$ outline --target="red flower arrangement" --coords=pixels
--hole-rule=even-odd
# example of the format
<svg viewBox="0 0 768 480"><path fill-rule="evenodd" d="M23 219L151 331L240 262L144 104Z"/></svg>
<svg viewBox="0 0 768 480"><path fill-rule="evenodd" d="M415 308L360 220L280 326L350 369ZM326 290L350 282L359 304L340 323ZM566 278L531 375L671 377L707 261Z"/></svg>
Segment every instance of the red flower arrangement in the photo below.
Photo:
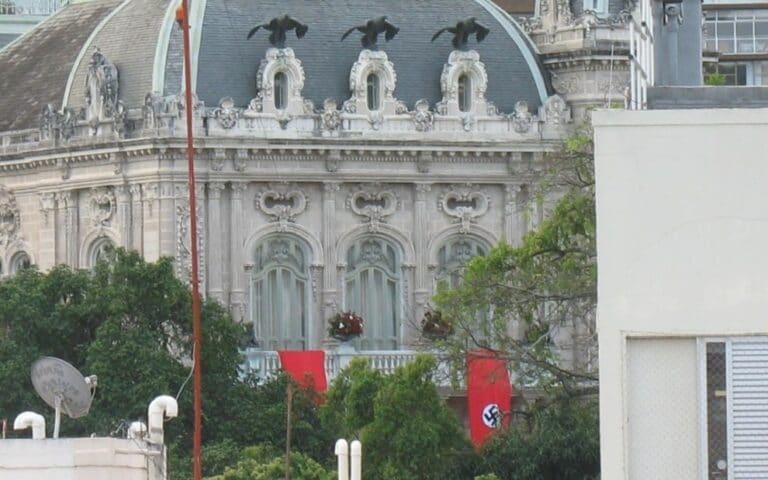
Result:
<svg viewBox="0 0 768 480"><path fill-rule="evenodd" d="M353 312L348 311L338 313L328 320L328 334L332 337L342 341L346 341L353 337L360 336L363 332L363 318Z"/></svg>

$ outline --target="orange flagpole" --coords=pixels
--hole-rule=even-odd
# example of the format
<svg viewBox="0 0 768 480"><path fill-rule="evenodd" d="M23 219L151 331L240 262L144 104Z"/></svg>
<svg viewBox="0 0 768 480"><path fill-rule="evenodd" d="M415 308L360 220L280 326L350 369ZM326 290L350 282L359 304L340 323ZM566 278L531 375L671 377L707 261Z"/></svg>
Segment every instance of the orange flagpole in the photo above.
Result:
<svg viewBox="0 0 768 480"><path fill-rule="evenodd" d="M189 14L189 0L181 0L181 5L176 12L176 19L181 26L183 37L186 108L188 179L191 257L192 309L193 333L193 420L193 451L192 455L193 471L193 480L202 480L201 442L202 434L202 413L201 338L201 310L199 286L199 260L197 231L195 173L194 168L193 123L193 110L191 78L191 58Z"/></svg>

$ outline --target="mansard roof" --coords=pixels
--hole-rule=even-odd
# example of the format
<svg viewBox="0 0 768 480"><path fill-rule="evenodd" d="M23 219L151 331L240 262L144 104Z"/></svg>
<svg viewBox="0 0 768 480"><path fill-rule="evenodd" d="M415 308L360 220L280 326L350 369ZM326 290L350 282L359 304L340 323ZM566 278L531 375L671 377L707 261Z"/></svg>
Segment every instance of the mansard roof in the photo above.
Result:
<svg viewBox="0 0 768 480"><path fill-rule="evenodd" d="M483 43L469 45L478 52L488 71L487 99L504 112L512 112L517 101L525 101L534 112L548 96L549 84L535 50L516 22L490 0L213 0L195 0L190 16L195 57L192 64L196 93L207 106L216 106L223 97L232 97L236 105L244 106L257 95L256 72L269 46L267 33L259 32L249 40L245 37L253 26L285 13L309 25L309 31L301 41L291 36L287 42L302 63L306 76L303 96L320 106L329 97L340 103L349 98L349 75L361 49L357 33L340 42L341 35L349 28L375 16L384 15L401 30L392 41L380 44L395 67L397 78L395 96L411 107L421 98L433 105L441 100L440 75L453 47L448 34L431 43L433 32L472 16L492 31ZM97 47L118 67L120 78L120 99L128 108L141 106L148 92L172 95L182 91L181 34L173 18L177 2L169 0L94 0L67 6L0 53L0 131L36 128L42 107L49 102L58 108L68 106L78 110L85 106L85 81L90 57Z"/></svg>

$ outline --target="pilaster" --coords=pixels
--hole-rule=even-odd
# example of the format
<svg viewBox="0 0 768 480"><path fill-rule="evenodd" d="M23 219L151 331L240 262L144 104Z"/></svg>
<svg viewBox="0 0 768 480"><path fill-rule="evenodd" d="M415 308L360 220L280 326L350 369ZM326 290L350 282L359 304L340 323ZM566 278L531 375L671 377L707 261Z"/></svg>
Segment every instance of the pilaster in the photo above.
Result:
<svg viewBox="0 0 768 480"><path fill-rule="evenodd" d="M250 263L246 259L248 252L244 252L244 239L245 233L243 229L244 222L243 209L243 199L248 186L248 182L232 182L230 217L230 257L231 263L230 267L231 277L230 281L231 287L230 306L236 321L246 321L245 296L245 281L246 277L245 264Z"/></svg>
<svg viewBox="0 0 768 480"><path fill-rule="evenodd" d="M38 247L37 263L40 269L44 271L53 267L56 263L57 242L56 215L56 195L52 192L48 192L39 194L41 221L39 224L38 237Z"/></svg>
<svg viewBox="0 0 768 480"><path fill-rule="evenodd" d="M340 182L323 182L323 194L322 233L324 253L326 267L323 271L323 312L321 316L323 320L334 314L343 302L338 296L340 292L337 290L338 277L336 242L337 233L336 230L336 196L340 189Z"/></svg>
<svg viewBox="0 0 768 480"><path fill-rule="evenodd" d="M121 246L127 249L132 248L132 238L131 197L129 187L125 185L120 185L115 187L115 191L117 203L117 220L119 227L120 238L119 241Z"/></svg>
<svg viewBox="0 0 768 480"><path fill-rule="evenodd" d="M220 301L224 300L223 295L224 291L223 284L223 269L225 257L225 247L224 243L225 235L225 225L222 216L221 200L222 192L225 188L224 182L211 182L208 186L208 258L208 266L209 292L212 297Z"/></svg>

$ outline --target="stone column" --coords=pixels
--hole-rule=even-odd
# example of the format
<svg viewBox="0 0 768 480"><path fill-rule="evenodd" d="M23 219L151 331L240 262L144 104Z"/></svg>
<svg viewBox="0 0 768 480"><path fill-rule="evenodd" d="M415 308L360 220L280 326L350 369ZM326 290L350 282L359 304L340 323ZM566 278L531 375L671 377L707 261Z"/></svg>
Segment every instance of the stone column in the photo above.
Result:
<svg viewBox="0 0 768 480"><path fill-rule="evenodd" d="M53 267L56 263L56 254L57 250L56 239L56 198L53 192L39 194L41 216L38 233L38 242L39 248L37 258L37 263L40 269L44 271Z"/></svg>
<svg viewBox="0 0 768 480"><path fill-rule="evenodd" d="M524 229L521 216L526 214L525 209L525 203L520 204L522 189L521 185L511 184L506 184L504 187L504 217L503 221L504 229L504 240L511 245L519 245L523 234Z"/></svg>
<svg viewBox="0 0 768 480"><path fill-rule="evenodd" d="M323 271L323 301L322 324L324 328L324 320L334 314L341 305L340 293L337 289L338 270L336 266L337 262L336 242L337 238L336 225L336 197L341 185L337 182L323 182L322 239L326 267Z"/></svg>
<svg viewBox="0 0 768 480"><path fill-rule="evenodd" d="M117 205L117 221L119 226L120 238L120 246L130 250L132 243L132 233L131 202L131 196L128 186L123 185L115 186L115 190Z"/></svg>
<svg viewBox="0 0 768 480"><path fill-rule="evenodd" d="M243 198L248 186L248 182L232 182L230 218L230 277L231 291L229 303L234 317L236 321L247 321L246 317L245 284L246 273L244 269L245 265L250 262L247 258L248 252L245 252L244 243L244 231Z"/></svg>
<svg viewBox="0 0 768 480"><path fill-rule="evenodd" d="M401 264L402 278L402 290L403 299L402 299L404 315L402 320L401 343L400 348L410 348L418 337L417 327L421 319L416 316L420 308L414 306L412 300L412 294L415 275L414 274L417 268L416 265L408 263Z"/></svg>
<svg viewBox="0 0 768 480"><path fill-rule="evenodd" d="M209 276L209 291L212 297L220 301L224 302L223 273L226 244L224 244L225 234L225 224L222 217L221 198L221 194L225 187L224 182L211 182L208 186L208 239L209 239L207 252L208 252L207 260Z"/></svg>
<svg viewBox="0 0 768 480"><path fill-rule="evenodd" d="M55 264L63 264L67 263L67 238L65 233L67 222L66 205L71 199L71 192L57 192L55 195L55 211L53 216L54 230L57 234L55 240Z"/></svg>
<svg viewBox="0 0 768 480"><path fill-rule="evenodd" d="M159 218L160 214L159 209L159 185L156 183L149 183L142 186L142 196L143 238L142 242L143 246L143 255L147 261L155 261L159 259L160 255L159 234L160 226Z"/></svg>
<svg viewBox="0 0 768 480"><path fill-rule="evenodd" d="M131 213L132 227L131 232L132 238L130 244L131 244L131 248L141 253L143 252L143 220L142 197L142 188L140 184L133 184L129 186L131 201Z"/></svg>
<svg viewBox="0 0 768 480"><path fill-rule="evenodd" d="M61 205L65 208L64 215L65 248L64 255L64 262L74 268L78 268L78 207L77 203L78 195L76 191L61 192Z"/></svg>
<svg viewBox="0 0 768 480"><path fill-rule="evenodd" d="M415 270L414 300L415 304L408 313L412 318L405 335L406 343L413 342L418 336L418 327L431 295L431 283L429 279L430 272L428 266L433 260L430 256L428 240L429 236L429 214L427 208L427 201L432 184L418 182L415 186L414 222L412 227L416 259Z"/></svg>

